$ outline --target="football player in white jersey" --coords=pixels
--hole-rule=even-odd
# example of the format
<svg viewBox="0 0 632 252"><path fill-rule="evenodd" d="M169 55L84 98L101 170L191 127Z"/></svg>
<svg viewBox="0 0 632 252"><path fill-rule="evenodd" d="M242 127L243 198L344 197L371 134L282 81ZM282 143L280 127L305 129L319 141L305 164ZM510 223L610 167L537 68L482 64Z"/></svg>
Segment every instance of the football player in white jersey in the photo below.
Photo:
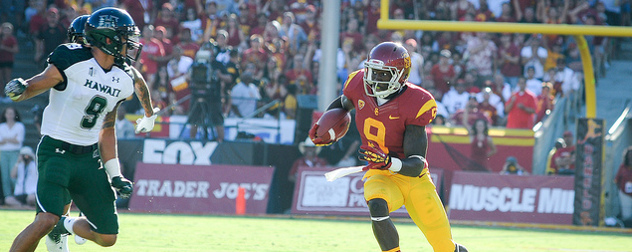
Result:
<svg viewBox="0 0 632 252"><path fill-rule="evenodd" d="M121 68L129 67L134 75L135 86L135 93L138 98L145 113L143 117L138 119L135 131L137 134L141 132L144 133L149 132L153 129L155 120L157 116L158 108L152 108L152 103L149 90L145 80L140 72L132 66L124 62L120 64ZM77 17L72 21L68 30L68 37L70 42L80 44L85 46L89 46L85 40L84 32L84 28L90 15L83 15L78 17Z"/></svg>
<svg viewBox="0 0 632 252"><path fill-rule="evenodd" d="M34 251L42 237L51 232L46 238L47 248L51 251L68 251L66 234L75 234L92 241L102 246L111 246L115 244L118 231L118 217L114 203L116 196L112 186L123 197L128 197L132 192L132 183L121 175L117 154L115 129L116 113L118 105L134 93L134 75L114 63L137 59L140 46L138 42L139 31L131 17L126 11L115 8L103 8L92 14L85 27L85 35L90 47L72 43L60 45L49 57L48 66L43 72L25 81L19 77L6 84L5 93L14 101L22 101L50 90L49 105L45 108L42 123L42 138L37 150L39 175L37 190L37 214L35 220L16 237L10 251ZM86 216L78 218L63 217L65 204L71 198ZM128 54L136 49L134 56Z"/></svg>

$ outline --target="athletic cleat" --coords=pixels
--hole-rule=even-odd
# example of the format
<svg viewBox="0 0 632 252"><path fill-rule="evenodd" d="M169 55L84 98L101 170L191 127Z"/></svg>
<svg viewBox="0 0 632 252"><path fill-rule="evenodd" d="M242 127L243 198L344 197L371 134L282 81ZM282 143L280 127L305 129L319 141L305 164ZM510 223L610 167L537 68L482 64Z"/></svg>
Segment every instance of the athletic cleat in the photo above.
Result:
<svg viewBox="0 0 632 252"><path fill-rule="evenodd" d="M76 244L81 245L85 244L87 241L88 240L77 235L75 235L74 238Z"/></svg>
<svg viewBox="0 0 632 252"><path fill-rule="evenodd" d="M468 251L463 245L457 244L455 242L456 247L455 245L455 252L468 252Z"/></svg>
<svg viewBox="0 0 632 252"><path fill-rule="evenodd" d="M46 238L45 243L48 251L51 252L69 252L68 244L67 243L68 235L66 234L52 234L52 232L46 236Z"/></svg>

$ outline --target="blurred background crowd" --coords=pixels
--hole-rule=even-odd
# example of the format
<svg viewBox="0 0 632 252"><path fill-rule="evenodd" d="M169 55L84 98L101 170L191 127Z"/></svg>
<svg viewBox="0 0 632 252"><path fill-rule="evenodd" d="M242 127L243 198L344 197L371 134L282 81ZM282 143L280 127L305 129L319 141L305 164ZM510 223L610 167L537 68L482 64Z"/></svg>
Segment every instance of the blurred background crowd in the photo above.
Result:
<svg viewBox="0 0 632 252"><path fill-rule="evenodd" d="M10 80L14 46L18 48L15 36L28 38L35 48L34 60L43 69L48 54L59 44L66 42L66 31L71 21L79 15L88 14L100 8L114 6L127 9L141 30L144 47L140 59L135 66L145 75L155 106L169 110L167 114L188 114L190 101L185 101L169 107L198 88L205 77L213 85L202 87L222 101L221 114L226 117L270 117L294 118L297 106L296 95L318 94L319 84L321 1L313 0L36 0L2 0L2 41L0 63L3 84ZM529 34L499 34L456 32L428 32L412 30L378 30L376 24L380 14L380 0L341 0L340 39L337 60L338 86L342 86L348 74L361 68L369 49L380 42L388 40L402 42L412 54L412 69L409 81L430 91L439 103L437 124L458 125L483 117L490 125L514 128L531 128L554 108L555 96L571 96L581 102L582 69L577 43L569 36ZM601 0L597 1L555 0L445 0L423 1L392 1L389 15L395 19L455 20L489 22L511 22L600 25L630 25L629 1ZM604 75L617 40L601 37L587 36L597 77ZM513 117L529 117L526 123L507 122L512 109L509 105L513 94L527 89L535 98L533 113L519 114ZM191 76L192 69L201 65L208 68L207 74ZM251 114L258 108L273 101L279 101L264 113ZM129 103L125 112L135 113L141 109L139 103ZM462 120L463 112L469 112L467 121Z"/></svg>

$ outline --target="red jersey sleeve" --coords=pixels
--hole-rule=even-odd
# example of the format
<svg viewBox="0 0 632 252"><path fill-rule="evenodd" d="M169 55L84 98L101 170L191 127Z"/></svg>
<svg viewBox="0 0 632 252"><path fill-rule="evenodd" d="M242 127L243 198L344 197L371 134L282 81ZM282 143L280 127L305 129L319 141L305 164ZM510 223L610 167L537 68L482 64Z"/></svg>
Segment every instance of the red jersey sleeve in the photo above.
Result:
<svg viewBox="0 0 632 252"><path fill-rule="evenodd" d="M411 92L404 92L404 99L399 103L405 105L402 106L403 114L412 116L407 117L406 125L413 125L424 126L430 124L435 117L436 116L437 106L436 102L433 96L427 91L417 86L407 83L408 87Z"/></svg>

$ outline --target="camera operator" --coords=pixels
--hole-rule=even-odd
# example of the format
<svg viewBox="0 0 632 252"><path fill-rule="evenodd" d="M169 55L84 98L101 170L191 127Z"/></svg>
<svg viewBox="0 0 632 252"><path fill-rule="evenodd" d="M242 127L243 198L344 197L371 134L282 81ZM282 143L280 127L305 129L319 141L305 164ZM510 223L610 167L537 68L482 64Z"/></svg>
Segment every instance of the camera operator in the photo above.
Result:
<svg viewBox="0 0 632 252"><path fill-rule="evenodd" d="M217 47L212 40L203 45L196 55L195 62L191 65L190 72L190 83L189 88L191 89L192 99L187 123L191 124L190 139L196 138L198 126L204 126L205 134L208 130L207 126L212 125L215 129L215 137L218 142L222 142L224 138L224 119L222 113L222 92L223 86L218 74L224 66L216 60L215 56L217 52Z"/></svg>

